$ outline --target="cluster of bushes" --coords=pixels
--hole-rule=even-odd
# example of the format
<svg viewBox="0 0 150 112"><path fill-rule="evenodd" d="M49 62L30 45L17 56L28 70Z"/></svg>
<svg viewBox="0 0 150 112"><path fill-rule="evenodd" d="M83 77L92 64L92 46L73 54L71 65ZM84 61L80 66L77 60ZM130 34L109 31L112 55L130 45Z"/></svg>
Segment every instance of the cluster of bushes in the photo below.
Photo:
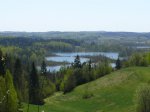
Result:
<svg viewBox="0 0 150 112"><path fill-rule="evenodd" d="M59 89L65 93L70 92L74 88L79 85L89 82L105 75L110 73L112 71L112 67L107 63L109 62L102 62L98 64L92 64L90 60L88 63L85 63L81 64L79 56L77 56L73 64L72 65L72 66L65 68L62 70L61 69L61 74L63 74L63 77L61 77L61 81L59 83Z"/></svg>
<svg viewBox="0 0 150 112"><path fill-rule="evenodd" d="M124 62L124 66L126 67L133 66L146 66L150 65L150 52L146 52L148 53L136 53L131 56L131 58L130 56L128 60Z"/></svg>

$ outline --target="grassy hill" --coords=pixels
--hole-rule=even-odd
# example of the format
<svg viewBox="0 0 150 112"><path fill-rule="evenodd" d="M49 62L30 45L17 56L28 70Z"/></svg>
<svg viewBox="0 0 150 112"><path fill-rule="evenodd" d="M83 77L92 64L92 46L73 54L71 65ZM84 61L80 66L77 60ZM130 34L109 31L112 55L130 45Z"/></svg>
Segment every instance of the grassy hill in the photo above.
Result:
<svg viewBox="0 0 150 112"><path fill-rule="evenodd" d="M134 99L137 87L143 83L145 83L150 82L150 67L132 67L130 68L126 68L112 73L108 75L98 79L92 82L79 86L72 91L72 92L65 95L61 93L57 93L49 98L45 99L46 103L45 105L40 107L40 111L44 110L44 112L135 112ZM92 93L93 95L94 96L88 99L83 99L83 94L88 93L88 92ZM30 105L30 112L37 112L37 106Z"/></svg>

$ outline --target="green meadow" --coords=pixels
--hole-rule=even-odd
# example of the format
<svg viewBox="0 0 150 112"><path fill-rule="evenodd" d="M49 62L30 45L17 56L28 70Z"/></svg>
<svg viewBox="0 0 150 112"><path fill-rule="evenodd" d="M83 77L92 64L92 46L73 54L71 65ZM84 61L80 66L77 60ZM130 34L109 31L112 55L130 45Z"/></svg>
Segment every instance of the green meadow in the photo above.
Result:
<svg viewBox="0 0 150 112"><path fill-rule="evenodd" d="M64 95L62 92L58 92L51 96L45 99L45 105L41 106L40 107L40 112L134 112L136 111L135 104L135 96L137 88L144 83L149 83L150 81L150 67L132 67L128 68L125 68L107 75L94 81L88 83L77 87L71 92L67 94ZM34 105L30 105L29 112L38 112L38 108ZM83 95L85 94L89 94L89 93L93 95L89 98L85 99L83 99ZM23 106L25 107L24 111L26 112L27 110L27 105Z"/></svg>

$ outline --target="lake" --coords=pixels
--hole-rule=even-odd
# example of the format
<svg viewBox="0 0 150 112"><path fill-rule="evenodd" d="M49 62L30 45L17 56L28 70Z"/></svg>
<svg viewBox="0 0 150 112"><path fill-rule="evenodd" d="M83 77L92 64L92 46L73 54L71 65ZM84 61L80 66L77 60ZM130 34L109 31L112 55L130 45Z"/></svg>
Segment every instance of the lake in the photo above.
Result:
<svg viewBox="0 0 150 112"><path fill-rule="evenodd" d="M63 62L73 63L76 56L79 55L80 57L80 59L81 63L86 62L90 59L88 58L84 58L81 56L95 56L102 55L108 58L116 60L118 58L119 54L114 52L75 52L71 53L53 53L57 56L47 57L46 58L47 61ZM59 71L62 65L57 65L59 66L47 66L47 70L52 72L53 71ZM112 64L110 65L113 67L116 65Z"/></svg>
<svg viewBox="0 0 150 112"><path fill-rule="evenodd" d="M71 57L63 56L56 56L54 57L46 57L46 60L49 61L61 62L65 62L72 63L74 62L75 57ZM90 59L86 58L83 58L81 57L80 59L81 63L86 62Z"/></svg>
<svg viewBox="0 0 150 112"><path fill-rule="evenodd" d="M81 56L96 56L100 55L105 56L111 59L115 59L116 60L117 59L119 54L114 52L75 52L71 53L54 53L58 56L69 57L74 57L78 55Z"/></svg>
<svg viewBox="0 0 150 112"><path fill-rule="evenodd" d="M140 49L150 49L150 46L138 46L135 48Z"/></svg>

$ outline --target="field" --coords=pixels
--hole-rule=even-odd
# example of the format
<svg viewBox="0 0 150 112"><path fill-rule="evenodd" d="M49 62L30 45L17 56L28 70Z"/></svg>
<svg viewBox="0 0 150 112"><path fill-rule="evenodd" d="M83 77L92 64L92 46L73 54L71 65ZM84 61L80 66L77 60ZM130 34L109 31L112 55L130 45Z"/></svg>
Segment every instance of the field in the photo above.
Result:
<svg viewBox="0 0 150 112"><path fill-rule="evenodd" d="M40 112L91 112L135 112L135 98L136 90L141 84L145 83L150 82L150 67L129 67L131 68L126 68L112 73L108 75L91 82L77 87L71 92L65 95L64 96L61 92L57 93L56 93L52 96L44 100L46 102L44 106L40 106ZM94 94L91 98L87 99L83 99L83 95L86 93ZM37 106L30 105L30 112L37 112ZM25 107L25 112L26 112L26 108Z"/></svg>

